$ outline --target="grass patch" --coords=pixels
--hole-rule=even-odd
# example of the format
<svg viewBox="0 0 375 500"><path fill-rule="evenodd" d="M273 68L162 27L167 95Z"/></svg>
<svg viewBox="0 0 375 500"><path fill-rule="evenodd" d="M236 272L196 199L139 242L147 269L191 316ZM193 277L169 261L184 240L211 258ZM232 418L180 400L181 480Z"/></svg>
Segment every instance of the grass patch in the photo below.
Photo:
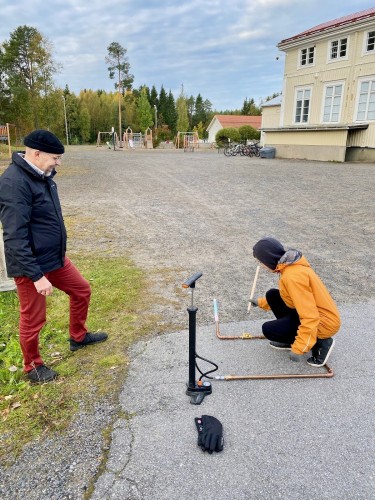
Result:
<svg viewBox="0 0 375 500"><path fill-rule="evenodd" d="M148 285L142 272L124 257L99 257L93 256L71 258L92 286L92 296L87 324L90 331L107 331L110 337L106 342L71 353L68 340L69 298L57 289L47 300L47 323L40 334L40 347L45 364L55 369L59 374L57 381L42 385L32 385L25 381L22 369L22 356L18 341L18 298L15 292L0 292L0 353L0 440L1 444L0 462L5 464L12 461L27 442L46 433L65 429L80 406L88 407L101 398L117 398L125 379L128 365L127 349L133 342L151 331L156 318L146 313L152 297L147 292Z"/></svg>

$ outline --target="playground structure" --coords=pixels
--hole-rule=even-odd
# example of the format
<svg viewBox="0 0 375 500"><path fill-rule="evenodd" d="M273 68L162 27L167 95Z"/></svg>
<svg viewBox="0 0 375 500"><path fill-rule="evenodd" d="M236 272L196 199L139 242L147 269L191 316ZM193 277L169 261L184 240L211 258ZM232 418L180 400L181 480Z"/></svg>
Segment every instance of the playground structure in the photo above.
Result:
<svg viewBox="0 0 375 500"><path fill-rule="evenodd" d="M152 131L150 127L147 128L144 134L141 132L134 133L129 126L124 133L123 138L124 148L129 149L139 149L141 148L152 149L153 147Z"/></svg>
<svg viewBox="0 0 375 500"><path fill-rule="evenodd" d="M112 147L119 147L119 145L118 136L116 132L103 132L99 131L98 134L96 147L100 147L104 145L108 146L109 150Z"/></svg>
<svg viewBox="0 0 375 500"><path fill-rule="evenodd" d="M4 142L8 144L8 149L9 157L10 159L12 155L11 146L11 127L15 128L14 129L14 134L12 134L14 138L14 142L18 142L16 140L16 126L12 124L7 123L4 125L0 125L0 142Z"/></svg>
<svg viewBox="0 0 375 500"><path fill-rule="evenodd" d="M175 139L175 145L176 149L181 149L179 148L183 146L184 152L189 151L193 152L195 148L199 148L199 139L198 132L181 132L179 131Z"/></svg>

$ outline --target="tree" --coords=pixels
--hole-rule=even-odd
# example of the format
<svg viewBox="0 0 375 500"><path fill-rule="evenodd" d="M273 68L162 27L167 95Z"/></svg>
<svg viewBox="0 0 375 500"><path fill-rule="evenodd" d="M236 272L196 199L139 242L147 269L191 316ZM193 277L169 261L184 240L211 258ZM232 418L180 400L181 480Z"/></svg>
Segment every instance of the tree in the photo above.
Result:
<svg viewBox="0 0 375 500"><path fill-rule="evenodd" d="M126 56L127 49L123 48L118 42L112 42L107 48L108 55L105 59L105 62L110 65L108 68L110 80L117 77L117 81L115 83L115 87L118 91L118 103L119 125L119 134L120 144L121 146L122 128L122 121L121 117L122 105L122 97L125 91L131 89L135 77L129 73L130 69L130 65Z"/></svg>
<svg viewBox="0 0 375 500"><path fill-rule="evenodd" d="M241 140L245 142L249 139L253 139L258 140L260 139L260 131L249 125L244 125L238 128L238 130L240 134Z"/></svg>
<svg viewBox="0 0 375 500"><path fill-rule="evenodd" d="M187 113L188 115L189 125L187 130L192 130L194 125L193 116L195 112L195 99L193 95L192 95L188 98L186 98ZM176 104L177 106L177 101Z"/></svg>
<svg viewBox="0 0 375 500"><path fill-rule="evenodd" d="M153 125L152 113L151 106L148 99L146 87L143 87L141 91L140 96L137 103L137 112L139 124L141 132L143 132L149 127Z"/></svg>
<svg viewBox="0 0 375 500"><path fill-rule="evenodd" d="M0 122L4 124L7 120L3 117L5 117L9 114L10 102L10 93L9 89L6 84L6 74L4 70L3 62L2 61L3 53L0 45Z"/></svg>
<svg viewBox="0 0 375 500"><path fill-rule="evenodd" d="M198 133L199 140L204 138L205 130L204 126L202 122L200 122L194 127L193 131Z"/></svg>
<svg viewBox="0 0 375 500"><path fill-rule="evenodd" d="M256 116L260 116L261 114L261 109L255 105L255 101L252 97L249 101L246 96L245 102L244 100L243 106L241 110L241 115Z"/></svg>
<svg viewBox="0 0 375 500"><path fill-rule="evenodd" d="M10 34L10 40L3 43L3 49L0 60L3 85L5 84L12 102L11 110L12 120L22 129L38 128L46 123L41 120L45 108L46 98L53 88L53 75L58 69L52 58L51 51L51 44L35 28L24 25L19 27ZM22 116L22 124L20 122Z"/></svg>
<svg viewBox="0 0 375 500"><path fill-rule="evenodd" d="M153 86L151 90L150 97L150 104L153 109L155 105L157 108L159 103L158 98L158 94L154 85Z"/></svg>
<svg viewBox="0 0 375 500"><path fill-rule="evenodd" d="M205 124L207 120L207 114L204 105L203 99L200 93L198 95L195 101L195 112L193 118L193 125L196 126L200 123Z"/></svg>
<svg viewBox="0 0 375 500"><path fill-rule="evenodd" d="M172 132L176 132L177 119L177 115L174 97L171 91L171 89L168 94L167 101L167 106L166 111L165 122L168 126L169 128Z"/></svg>
<svg viewBox="0 0 375 500"><path fill-rule="evenodd" d="M215 138L216 143L221 145L228 144L228 142L239 142L241 138L238 129L233 127L227 127L220 130L216 133Z"/></svg>
<svg viewBox="0 0 375 500"><path fill-rule="evenodd" d="M160 125L167 124L166 117L168 113L168 98L165 90L162 84L159 95L159 115L158 120Z"/></svg>
<svg viewBox="0 0 375 500"><path fill-rule="evenodd" d="M184 94L184 90L182 85L180 94L176 101L177 121L177 130L185 132L189 130L189 124L188 109L187 100Z"/></svg>

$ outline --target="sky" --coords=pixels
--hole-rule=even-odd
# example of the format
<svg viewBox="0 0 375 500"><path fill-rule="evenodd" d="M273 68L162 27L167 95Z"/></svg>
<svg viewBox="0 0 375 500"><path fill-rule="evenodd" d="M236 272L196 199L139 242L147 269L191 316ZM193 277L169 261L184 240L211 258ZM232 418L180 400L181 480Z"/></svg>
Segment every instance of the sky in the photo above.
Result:
<svg viewBox="0 0 375 500"><path fill-rule="evenodd" d="M187 97L200 95L212 103L212 109L216 111L241 109L245 99L253 99L257 105L273 94L282 90L284 55L276 48L279 42L321 23L373 7L372 1L326 0L207 0L32 0L0 0L0 44L9 39L12 32L20 26L25 25L36 28L52 45L53 60L62 67L55 79L56 86L62 88L66 86L77 95L84 89L114 91L114 80L110 79L105 59L109 44L116 42L126 49L131 72L134 76L134 89L146 84L151 89L154 84L158 93L162 85L167 93L171 90L176 99L182 90Z"/></svg>

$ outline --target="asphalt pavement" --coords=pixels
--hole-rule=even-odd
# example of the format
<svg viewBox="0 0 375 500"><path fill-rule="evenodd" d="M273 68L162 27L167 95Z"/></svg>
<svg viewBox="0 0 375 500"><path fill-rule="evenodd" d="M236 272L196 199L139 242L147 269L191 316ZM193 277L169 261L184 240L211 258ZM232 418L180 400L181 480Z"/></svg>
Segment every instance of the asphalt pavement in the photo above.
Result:
<svg viewBox="0 0 375 500"><path fill-rule="evenodd" d="M189 378L188 341L190 333L186 330L161 336L133 346L130 372L121 396L121 405L124 415L116 421L109 457L105 470L96 481L93 499L196 500L303 499L348 499L369 500L374 498L374 394L373 371L375 301L365 305L340 307L343 326L336 338L336 345L328 362L335 375L331 378L297 378L291 379L212 381L212 394L206 396L200 405L192 405L185 389ZM315 369L303 362L292 364L286 351L277 351L269 347L267 340L220 340L216 337L214 324L197 329L197 353L219 364L219 370L214 375L259 375L328 373L324 368ZM209 454L198 447L194 418L205 414L215 416L223 425L225 442L223 452ZM260 334L261 322L250 321L220 325L221 335L241 335L245 332ZM204 287L203 276L195 294L199 303L199 287ZM209 365L201 362L201 369Z"/></svg>

